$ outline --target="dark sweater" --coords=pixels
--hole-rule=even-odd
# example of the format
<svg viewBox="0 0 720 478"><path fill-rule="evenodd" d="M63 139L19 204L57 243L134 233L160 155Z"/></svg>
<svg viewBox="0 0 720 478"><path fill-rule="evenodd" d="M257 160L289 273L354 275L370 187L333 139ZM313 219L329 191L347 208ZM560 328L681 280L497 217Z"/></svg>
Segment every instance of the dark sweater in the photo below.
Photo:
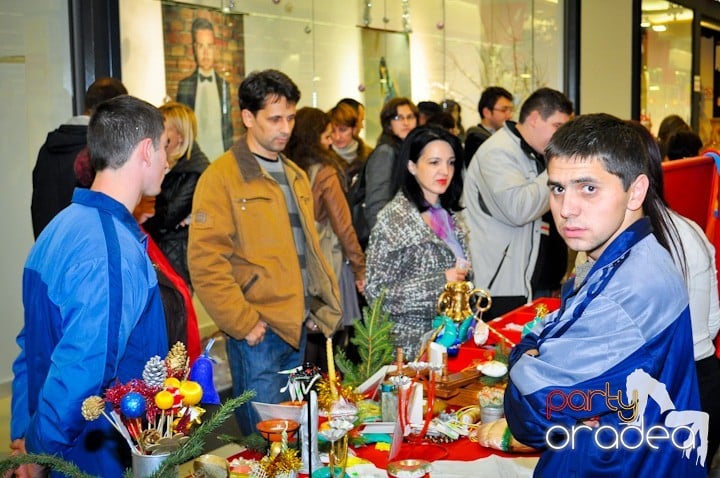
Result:
<svg viewBox="0 0 720 478"><path fill-rule="evenodd" d="M77 153L86 146L87 139L87 126L64 124L55 130L48 133L46 141L40 149L32 175L33 193L32 192L31 212L34 235L36 239L44 228L59 212L70 204L74 188L77 184L73 166Z"/></svg>

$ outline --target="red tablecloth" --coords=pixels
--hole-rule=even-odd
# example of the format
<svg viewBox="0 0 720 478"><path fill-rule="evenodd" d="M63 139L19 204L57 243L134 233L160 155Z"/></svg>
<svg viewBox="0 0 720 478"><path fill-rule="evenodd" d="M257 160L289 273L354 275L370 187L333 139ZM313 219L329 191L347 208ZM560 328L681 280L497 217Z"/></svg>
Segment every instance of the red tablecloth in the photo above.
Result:
<svg viewBox="0 0 720 478"><path fill-rule="evenodd" d="M471 461L494 455L510 458L521 456L517 454L510 454L484 447L464 437L456 441L446 444L423 443L421 444L403 443L399 453L395 460L404 459L421 459L429 461L444 460ZM519 343L521 336L521 326L534 319L537 307L543 303L550 312L560 307L560 300L555 298L540 298L527 305L514 310L489 322L492 328L514 343ZM493 359L495 345L502 340L499 336L491 331L487 343L482 346L478 346L471 340L462 345L457 356L448 360L448 372L454 373L480 362ZM370 461L379 468L386 469L388 461L389 452L376 449L375 444L354 448L357 456ZM240 455L259 459L249 452L245 452Z"/></svg>
<svg viewBox="0 0 720 478"><path fill-rule="evenodd" d="M540 298L527 305L516 309L502 316L496 318L488 322L491 327L515 344L519 343L521 339L521 327L535 318L537 307L542 304L546 306L550 312L560 308L560 298ZM457 356L448 360L448 372L453 374L477 363L492 359L495 347L502 339L491 329L486 345L478 346L470 339L461 346Z"/></svg>
<svg viewBox="0 0 720 478"><path fill-rule="evenodd" d="M435 444L431 443L417 444L403 443L398 456L393 460L408 459L420 459L429 461L446 460L471 461L487 457L491 455L497 455L503 457L517 457L517 454L510 454L484 447L464 437L454 442L446 444ZM387 469L389 452L377 450L374 444L354 449L357 456L370 461L379 468Z"/></svg>

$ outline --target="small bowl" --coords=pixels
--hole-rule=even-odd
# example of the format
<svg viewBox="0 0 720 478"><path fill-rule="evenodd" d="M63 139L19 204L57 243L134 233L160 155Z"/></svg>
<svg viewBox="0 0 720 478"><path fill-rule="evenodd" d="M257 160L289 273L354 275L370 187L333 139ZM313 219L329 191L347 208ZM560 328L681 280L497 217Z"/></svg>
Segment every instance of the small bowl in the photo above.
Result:
<svg viewBox="0 0 720 478"><path fill-rule="evenodd" d="M430 462L424 460L414 459L406 459L388 463L387 470L388 477L396 477L400 476L412 478L420 478L429 476L430 468Z"/></svg>
<svg viewBox="0 0 720 478"><path fill-rule="evenodd" d="M269 420L264 420L257 423L256 427L263 437L272 442L278 442L282 440L281 432L286 431L289 440L299 428L299 423L293 420L275 419L271 419Z"/></svg>

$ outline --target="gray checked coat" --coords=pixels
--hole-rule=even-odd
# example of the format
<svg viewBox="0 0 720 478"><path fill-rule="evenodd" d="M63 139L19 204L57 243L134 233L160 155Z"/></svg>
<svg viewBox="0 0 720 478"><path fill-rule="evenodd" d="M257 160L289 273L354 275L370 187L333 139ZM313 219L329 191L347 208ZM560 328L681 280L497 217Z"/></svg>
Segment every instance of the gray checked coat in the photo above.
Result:
<svg viewBox="0 0 720 478"><path fill-rule="evenodd" d="M394 330L396 346L403 348L405 357L412 361L419 350L422 335L432 329L432 320L436 314L437 301L446 283L445 271L455 265L456 257L448 246L424 221L419 211L400 191L394 199L380 211L376 225L372 230L366 254L366 297L370 303L379 296L383 290L387 290L384 309L390 313L395 325ZM453 214L456 234L468 259L467 235L460 223L457 215Z"/></svg>

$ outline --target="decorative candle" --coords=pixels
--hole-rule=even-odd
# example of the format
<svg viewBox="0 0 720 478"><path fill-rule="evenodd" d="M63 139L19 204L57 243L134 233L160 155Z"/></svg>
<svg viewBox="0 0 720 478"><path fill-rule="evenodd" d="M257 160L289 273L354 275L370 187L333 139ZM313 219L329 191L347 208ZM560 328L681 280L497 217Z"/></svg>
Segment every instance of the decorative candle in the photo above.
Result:
<svg viewBox="0 0 720 478"><path fill-rule="evenodd" d="M328 367L328 375L330 384L330 388L333 401L336 401L338 398L338 392L336 386L336 374L332 346L332 339L327 337L326 342L326 348Z"/></svg>

